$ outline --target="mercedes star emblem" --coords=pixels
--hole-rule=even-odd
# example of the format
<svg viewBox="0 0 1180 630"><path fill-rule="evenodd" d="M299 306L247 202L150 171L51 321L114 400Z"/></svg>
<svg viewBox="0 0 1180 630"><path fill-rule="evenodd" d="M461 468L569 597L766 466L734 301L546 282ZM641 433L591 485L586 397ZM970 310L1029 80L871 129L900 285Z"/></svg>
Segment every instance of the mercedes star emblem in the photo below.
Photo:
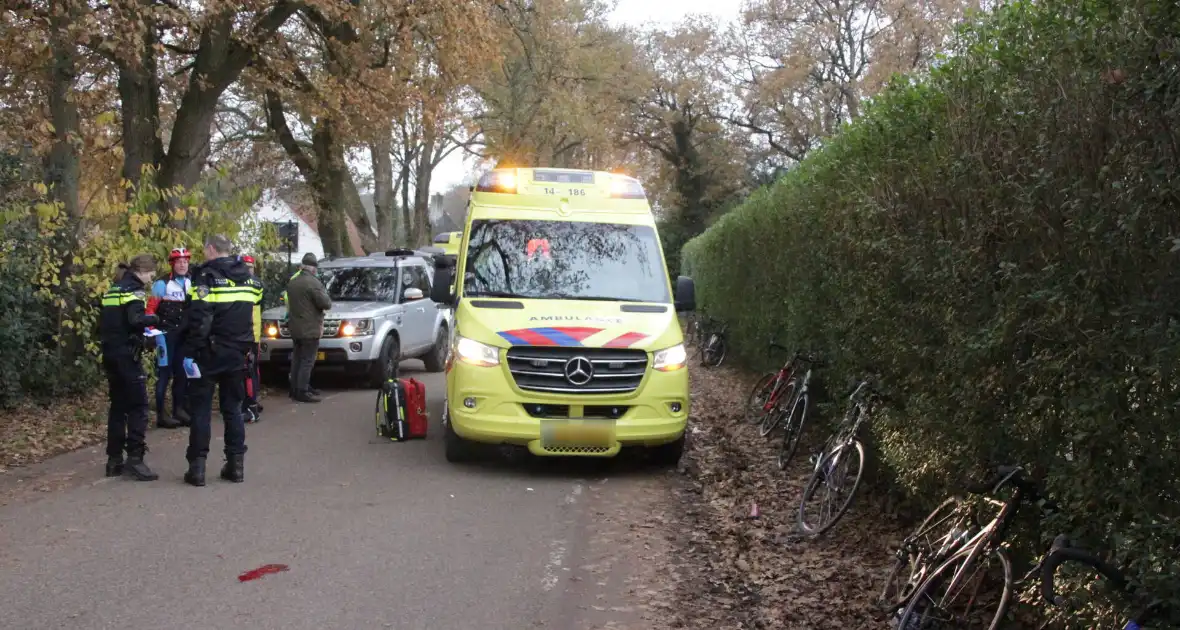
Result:
<svg viewBox="0 0 1180 630"><path fill-rule="evenodd" d="M587 358L581 356L577 356L570 359L565 363L564 370L564 375L567 381L573 385L580 386L587 384L593 378L593 367L591 363Z"/></svg>

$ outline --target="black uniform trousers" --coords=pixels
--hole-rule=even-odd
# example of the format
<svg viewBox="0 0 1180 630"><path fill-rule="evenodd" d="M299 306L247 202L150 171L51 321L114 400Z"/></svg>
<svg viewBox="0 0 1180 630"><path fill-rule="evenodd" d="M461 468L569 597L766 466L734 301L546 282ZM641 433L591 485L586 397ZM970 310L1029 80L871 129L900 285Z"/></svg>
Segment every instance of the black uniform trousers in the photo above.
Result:
<svg viewBox="0 0 1180 630"><path fill-rule="evenodd" d="M146 447L145 436L148 420L148 400L146 386L146 375L139 359L131 353L103 356L103 365L108 381L110 403L108 417L107 455L111 457L121 458L125 449L129 456L142 456Z"/></svg>
<svg viewBox="0 0 1180 630"><path fill-rule="evenodd" d="M193 407L189 444L186 454L187 461L207 457L211 439L211 419L214 387L219 391L219 406L224 425L224 451L226 455L244 454L247 449L245 442L245 427L242 411L245 396L246 362L247 348L237 349L219 347L203 357L206 361L195 360L202 374L200 379L189 379L189 391Z"/></svg>

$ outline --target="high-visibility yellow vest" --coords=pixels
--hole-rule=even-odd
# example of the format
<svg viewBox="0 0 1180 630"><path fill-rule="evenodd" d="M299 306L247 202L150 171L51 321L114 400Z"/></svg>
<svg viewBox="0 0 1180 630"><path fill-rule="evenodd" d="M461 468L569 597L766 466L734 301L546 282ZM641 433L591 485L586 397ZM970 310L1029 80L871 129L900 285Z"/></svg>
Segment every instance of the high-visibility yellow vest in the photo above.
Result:
<svg viewBox="0 0 1180 630"><path fill-rule="evenodd" d="M287 301L287 292L285 288L280 295L280 302L286 305ZM299 269L288 279L288 284L302 273L304 269Z"/></svg>

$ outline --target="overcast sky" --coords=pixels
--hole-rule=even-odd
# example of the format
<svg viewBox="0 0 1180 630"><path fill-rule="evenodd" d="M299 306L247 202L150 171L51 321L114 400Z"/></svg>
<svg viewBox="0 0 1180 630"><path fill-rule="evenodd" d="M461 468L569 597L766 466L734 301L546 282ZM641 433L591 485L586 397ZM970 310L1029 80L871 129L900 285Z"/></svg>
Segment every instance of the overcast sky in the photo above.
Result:
<svg viewBox="0 0 1180 630"><path fill-rule="evenodd" d="M740 0L618 0L616 8L611 17L612 21L621 24L641 25L646 24L671 25L689 14L702 14L716 16L719 21L728 21L737 17L740 6ZM452 154L437 167L433 175L431 184L432 192L444 192L454 185L461 182L467 174L478 168L473 158L468 158L465 163L461 150Z"/></svg>

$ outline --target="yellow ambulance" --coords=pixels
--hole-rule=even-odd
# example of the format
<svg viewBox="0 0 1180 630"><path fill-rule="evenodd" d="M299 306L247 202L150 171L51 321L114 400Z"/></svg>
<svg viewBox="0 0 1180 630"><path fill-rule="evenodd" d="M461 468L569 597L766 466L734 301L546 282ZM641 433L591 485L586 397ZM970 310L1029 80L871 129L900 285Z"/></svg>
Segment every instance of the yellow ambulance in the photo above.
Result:
<svg viewBox="0 0 1180 630"><path fill-rule="evenodd" d="M446 458L454 463L474 458L479 444L524 446L534 455L613 457L624 447L646 447L660 464L675 465L683 449L690 406L686 353L677 313L695 310L694 284L688 277L670 281L652 212L641 183L632 177L608 172L545 168L504 168L486 172L473 189L455 267L438 267L432 285L432 300L454 309L454 326L446 370L446 401L443 415Z"/></svg>
<svg viewBox="0 0 1180 630"><path fill-rule="evenodd" d="M462 231L454 231L452 232L443 232L436 235L433 240L433 244L443 250L444 254L449 255L457 255L459 246L461 242Z"/></svg>

